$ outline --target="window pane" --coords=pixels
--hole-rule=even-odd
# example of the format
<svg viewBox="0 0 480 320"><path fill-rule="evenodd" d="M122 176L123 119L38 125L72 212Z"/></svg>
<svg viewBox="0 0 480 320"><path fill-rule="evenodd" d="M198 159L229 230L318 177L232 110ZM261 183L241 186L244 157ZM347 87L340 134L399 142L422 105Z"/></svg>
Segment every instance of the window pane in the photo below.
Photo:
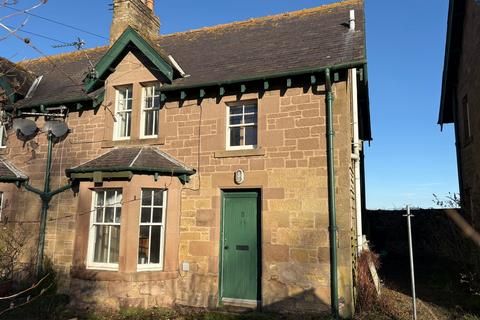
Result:
<svg viewBox="0 0 480 320"><path fill-rule="evenodd" d="M152 226L151 238L150 259L150 263L160 263L160 250L161 230L161 226Z"/></svg>
<svg viewBox="0 0 480 320"><path fill-rule="evenodd" d="M125 89L126 93L126 98L128 99L132 99L132 90L131 86Z"/></svg>
<svg viewBox="0 0 480 320"><path fill-rule="evenodd" d="M118 207L116 208L115 223L120 223L121 219L121 207Z"/></svg>
<svg viewBox="0 0 480 320"><path fill-rule="evenodd" d="M97 207L96 212L95 222L101 222L99 223L103 222L103 208L98 208Z"/></svg>
<svg viewBox="0 0 480 320"><path fill-rule="evenodd" d="M125 136L128 137L130 136L131 130L131 113L126 113L125 128Z"/></svg>
<svg viewBox="0 0 480 320"><path fill-rule="evenodd" d="M114 205L116 201L115 196L115 190L107 190L106 195L106 201L105 206L114 206Z"/></svg>
<svg viewBox="0 0 480 320"><path fill-rule="evenodd" d="M241 144L241 128L239 127L233 127L235 128L230 128L230 146L240 146Z"/></svg>
<svg viewBox="0 0 480 320"><path fill-rule="evenodd" d="M248 105L250 106L245 106L245 113L256 113L257 109L257 106L255 105Z"/></svg>
<svg viewBox="0 0 480 320"><path fill-rule="evenodd" d="M151 208L149 207L145 208L142 208L141 211L141 222L144 223L150 223L151 221Z"/></svg>
<svg viewBox="0 0 480 320"><path fill-rule="evenodd" d="M108 223L112 223L114 220L114 207L106 207L105 210L105 222Z"/></svg>
<svg viewBox="0 0 480 320"><path fill-rule="evenodd" d="M148 96L147 96L145 100L145 108L147 109L152 108L152 97Z"/></svg>
<svg viewBox="0 0 480 320"><path fill-rule="evenodd" d="M154 208L153 211L153 221L151 222L157 223L161 223L162 221L162 213L163 209L161 208Z"/></svg>
<svg viewBox="0 0 480 320"><path fill-rule="evenodd" d="M152 202L152 189L142 189L142 206L150 206Z"/></svg>
<svg viewBox="0 0 480 320"><path fill-rule="evenodd" d="M138 261L139 264L147 264L148 262L148 254L149 246L148 248L149 240L149 226L140 226L139 239Z"/></svg>
<svg viewBox="0 0 480 320"><path fill-rule="evenodd" d="M104 191L97 191L96 194L97 194L96 201L96 206L99 207L103 207L104 203Z"/></svg>
<svg viewBox="0 0 480 320"><path fill-rule="evenodd" d="M157 206L163 206L163 195L164 191L160 189L155 189L154 192L154 205Z"/></svg>
<svg viewBox="0 0 480 320"><path fill-rule="evenodd" d="M144 131L144 135L148 136L151 135L156 135L157 133L158 113L158 111L145 111L145 122L144 127L145 127Z"/></svg>
<svg viewBox="0 0 480 320"><path fill-rule="evenodd" d="M94 255L94 262L105 263L107 263L108 241L108 226L95 226L94 229L95 238Z"/></svg>
<svg viewBox="0 0 480 320"><path fill-rule="evenodd" d="M239 107L230 107L230 115L241 114L242 114L243 110L242 106L237 106Z"/></svg>
<svg viewBox="0 0 480 320"><path fill-rule="evenodd" d="M237 125L242 123L242 117L241 115L239 116L231 116L230 119L230 125Z"/></svg>
<svg viewBox="0 0 480 320"><path fill-rule="evenodd" d="M257 127L255 126L248 126L250 127L245 127L245 145L257 145Z"/></svg>
<svg viewBox="0 0 480 320"><path fill-rule="evenodd" d="M110 259L109 263L118 263L119 254L120 226L111 226L110 229L111 234L110 245Z"/></svg>
<svg viewBox="0 0 480 320"><path fill-rule="evenodd" d="M161 97L158 96L154 97L153 106L151 106L155 109L160 109L160 98Z"/></svg>
<svg viewBox="0 0 480 320"><path fill-rule="evenodd" d="M246 115L245 118L245 122L244 122L245 124L256 123L257 119L256 114L252 114L254 115Z"/></svg>

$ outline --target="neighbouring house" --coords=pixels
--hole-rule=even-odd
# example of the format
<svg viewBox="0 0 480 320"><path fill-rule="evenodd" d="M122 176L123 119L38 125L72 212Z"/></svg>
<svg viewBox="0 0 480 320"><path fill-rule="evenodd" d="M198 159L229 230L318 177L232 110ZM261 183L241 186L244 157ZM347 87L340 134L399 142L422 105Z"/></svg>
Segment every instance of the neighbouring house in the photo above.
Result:
<svg viewBox="0 0 480 320"><path fill-rule="evenodd" d="M227 304L267 308L282 311L323 312L338 308L342 316L352 316L354 308L356 257L362 242L363 141L371 140L365 40L364 1L345 1L320 7L168 35L159 35L159 20L153 12L154 1L115 0L110 45L15 63L12 77L3 76L3 121L6 135L1 150L0 183L4 203L3 214L8 224L22 223L36 235L46 214L45 252L59 273L60 289L70 294L77 306L104 307L189 305L211 307ZM11 85L16 78L27 79L30 89L16 92ZM45 178L50 179L49 199L38 197ZM49 151L51 155L51 171L49 177L44 174ZM65 122L70 131L65 138Z"/></svg>
<svg viewBox="0 0 480 320"><path fill-rule="evenodd" d="M449 123L454 123L460 196L467 217L476 229L480 231L480 167L477 163L480 163L480 111L478 107L480 103L480 47L480 2L475 0L450 0L449 5L448 23L440 109L438 124L443 125Z"/></svg>

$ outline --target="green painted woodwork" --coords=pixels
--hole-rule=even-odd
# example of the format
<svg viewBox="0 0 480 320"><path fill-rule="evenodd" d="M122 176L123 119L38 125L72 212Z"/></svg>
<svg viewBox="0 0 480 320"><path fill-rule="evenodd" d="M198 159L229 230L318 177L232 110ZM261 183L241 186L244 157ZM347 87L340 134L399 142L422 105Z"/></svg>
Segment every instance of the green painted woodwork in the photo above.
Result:
<svg viewBox="0 0 480 320"><path fill-rule="evenodd" d="M181 91L180 98L182 100L184 100L187 96L186 92L185 91Z"/></svg>
<svg viewBox="0 0 480 320"><path fill-rule="evenodd" d="M225 88L224 87L220 87L219 91L219 95L222 96L225 94Z"/></svg>
<svg viewBox="0 0 480 320"><path fill-rule="evenodd" d="M240 90L241 93L245 93L246 91L246 85L242 84Z"/></svg>
<svg viewBox="0 0 480 320"><path fill-rule="evenodd" d="M268 90L269 88L269 82L268 81L264 81L264 90Z"/></svg>
<svg viewBox="0 0 480 320"><path fill-rule="evenodd" d="M204 98L204 97L206 93L204 89L200 89L199 96L200 98Z"/></svg>
<svg viewBox="0 0 480 320"><path fill-rule="evenodd" d="M173 69L171 65L165 61L157 51L142 37L132 28L128 27L124 32L105 54L95 66L96 77L87 76L84 80L84 88L87 93L90 93L104 85L104 81L111 73L128 51L130 51L132 44L145 55L156 68L171 82L173 79Z"/></svg>
<svg viewBox="0 0 480 320"><path fill-rule="evenodd" d="M222 193L222 225L221 254L221 298L228 298L250 300L257 300L259 279L258 256L258 192L228 192L226 191Z"/></svg>
<svg viewBox="0 0 480 320"><path fill-rule="evenodd" d="M314 84L316 84L316 76L315 75L311 75L311 80L310 78L311 81L312 86Z"/></svg>
<svg viewBox="0 0 480 320"><path fill-rule="evenodd" d="M291 78L287 78L286 82L286 86L289 87L293 86L292 85L292 79Z"/></svg>

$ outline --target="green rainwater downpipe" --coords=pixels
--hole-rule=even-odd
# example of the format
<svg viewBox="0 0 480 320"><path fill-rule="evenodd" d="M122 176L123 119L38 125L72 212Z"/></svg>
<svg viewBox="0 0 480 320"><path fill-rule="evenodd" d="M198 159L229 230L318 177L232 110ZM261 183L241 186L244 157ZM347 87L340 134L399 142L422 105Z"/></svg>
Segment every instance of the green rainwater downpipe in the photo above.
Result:
<svg viewBox="0 0 480 320"><path fill-rule="evenodd" d="M48 132L47 136L48 144L44 184L44 190L40 195L42 203L40 218L39 237L37 252L37 259L36 274L38 278L40 276L43 270L43 262L45 239L45 235L47 218L47 214L51 198L50 191L50 179L51 163L53 143L52 140L52 134Z"/></svg>
<svg viewBox="0 0 480 320"><path fill-rule="evenodd" d="M338 319L339 312L338 291L337 260L337 238L336 213L335 190L335 179L334 156L334 139L333 116L333 97L330 74L330 70L328 67L325 71L326 102L327 147L327 160L328 182L328 198L329 220L329 231L330 253L330 277L331 299L331 311L334 318Z"/></svg>

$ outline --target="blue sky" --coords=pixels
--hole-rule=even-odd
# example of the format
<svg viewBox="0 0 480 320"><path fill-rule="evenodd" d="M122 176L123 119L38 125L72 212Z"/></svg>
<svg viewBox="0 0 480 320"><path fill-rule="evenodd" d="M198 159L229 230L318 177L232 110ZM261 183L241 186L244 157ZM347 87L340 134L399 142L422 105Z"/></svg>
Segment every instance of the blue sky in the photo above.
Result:
<svg viewBox="0 0 480 320"><path fill-rule="evenodd" d="M448 4L448 0L410 0L400 1L366 0L367 48L373 140L370 147L366 144L367 208L400 208L407 204L422 207L433 207L433 193L440 195L458 191L453 126L445 126L443 133L436 124L440 97ZM321 0L246 0L240 1L156 0L156 11L162 22L161 33L165 34L316 6L333 2ZM107 45L111 15L107 0L62 1L50 0L32 13L80 28L106 38L94 36L51 23L36 17L30 17L23 30L35 33L68 43L76 41L77 36L86 41L86 48ZM14 37L10 37L0 42L0 55L16 61L41 55ZM54 54L72 50L72 48L52 48L57 42L26 33L18 34L29 39L44 54ZM17 8L26 8L37 2L33 0L20 0ZM17 25L19 17L1 21L8 25ZM2 7L0 17L13 12ZM0 37L6 33L0 31Z"/></svg>

